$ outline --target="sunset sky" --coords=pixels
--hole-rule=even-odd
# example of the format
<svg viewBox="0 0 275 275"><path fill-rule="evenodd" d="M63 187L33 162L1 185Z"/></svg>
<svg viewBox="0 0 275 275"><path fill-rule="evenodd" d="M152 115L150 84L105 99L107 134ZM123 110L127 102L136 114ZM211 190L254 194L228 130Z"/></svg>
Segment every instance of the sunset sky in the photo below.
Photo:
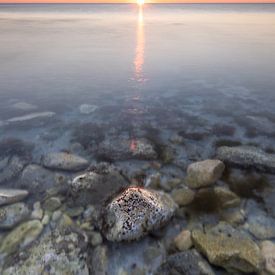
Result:
<svg viewBox="0 0 275 275"><path fill-rule="evenodd" d="M0 0L0 3L134 3L137 1L133 0ZM145 0L145 2L150 3L275 3L275 0Z"/></svg>

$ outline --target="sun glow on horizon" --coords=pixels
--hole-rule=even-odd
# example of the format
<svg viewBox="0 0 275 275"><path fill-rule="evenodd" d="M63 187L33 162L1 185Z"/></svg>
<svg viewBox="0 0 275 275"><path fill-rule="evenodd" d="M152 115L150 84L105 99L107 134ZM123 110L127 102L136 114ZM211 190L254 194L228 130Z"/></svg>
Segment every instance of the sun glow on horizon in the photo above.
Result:
<svg viewBox="0 0 275 275"><path fill-rule="evenodd" d="M140 6L144 5L145 1L146 0L137 0L137 4Z"/></svg>

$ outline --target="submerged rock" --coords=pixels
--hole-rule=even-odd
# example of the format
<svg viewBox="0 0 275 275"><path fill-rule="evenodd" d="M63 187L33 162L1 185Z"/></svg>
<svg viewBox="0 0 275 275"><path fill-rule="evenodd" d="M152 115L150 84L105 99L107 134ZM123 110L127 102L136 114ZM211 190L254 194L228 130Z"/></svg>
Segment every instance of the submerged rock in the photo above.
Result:
<svg viewBox="0 0 275 275"><path fill-rule="evenodd" d="M92 113L98 109L98 106L89 104L82 104L81 106L80 104L79 110L81 114L88 114Z"/></svg>
<svg viewBox="0 0 275 275"><path fill-rule="evenodd" d="M154 274L157 275L179 274L190 275L213 275L215 274L211 267L203 257L194 249L190 250L170 255L167 259L165 263L161 265L158 269Z"/></svg>
<svg viewBox="0 0 275 275"><path fill-rule="evenodd" d="M176 209L176 205L170 196L164 193L136 187L130 187L116 197L106 206L104 218L104 226L103 230L106 238L111 241L135 240L145 235L151 231L159 228L166 223L167 223L174 213Z"/></svg>
<svg viewBox="0 0 275 275"><path fill-rule="evenodd" d="M81 157L72 154L61 152L57 153L48 153L50 154L44 156L42 162L44 166L48 168L64 170L69 171L78 171L86 169L89 166L89 162L85 159Z"/></svg>
<svg viewBox="0 0 275 275"><path fill-rule="evenodd" d="M186 183L189 187L194 188L198 188L208 186L214 184L221 176L223 172L225 167L223 163L221 161L217 160L212 160L208 159L210 160L206 160L190 164L187 169L187 174Z"/></svg>
<svg viewBox="0 0 275 275"><path fill-rule="evenodd" d="M117 160L138 159L147 160L156 159L158 156L153 144L148 140L143 138L141 139L129 139L121 138L123 139L111 140L106 140L100 143L97 151L97 155L102 158L113 160Z"/></svg>
<svg viewBox="0 0 275 275"><path fill-rule="evenodd" d="M31 111L37 109L38 107L32 104L25 102L16 102L18 103L14 103L14 104L10 106L14 109L22 111Z"/></svg>
<svg viewBox="0 0 275 275"><path fill-rule="evenodd" d="M183 251L187 250L191 248L193 244L192 245L191 232L188 230L183 230L175 237L174 242L174 243L176 247L179 251Z"/></svg>
<svg viewBox="0 0 275 275"><path fill-rule="evenodd" d="M267 273L268 274L275 275L275 245L273 242L269 241L263 241L260 246L263 259L264 259L264 268ZM263 274L265 275L265 273Z"/></svg>
<svg viewBox="0 0 275 275"><path fill-rule="evenodd" d="M213 191L218 201L219 206L222 208L226 208L235 207L239 205L241 201L239 197L234 193L230 190L224 187L221 187L217 186L219 187L214 187Z"/></svg>
<svg viewBox="0 0 275 275"><path fill-rule="evenodd" d="M13 227L24 220L30 215L30 211L26 204L24 203L16 203L11 205L5 206L0 208L0 229L12 228Z"/></svg>
<svg viewBox="0 0 275 275"><path fill-rule="evenodd" d="M40 118L49 118L54 116L56 114L53 112L36 112L38 113L33 113L18 117L11 118L7 120L6 121L7 124L21 122L27 121Z"/></svg>
<svg viewBox="0 0 275 275"><path fill-rule="evenodd" d="M22 200L26 197L27 197L29 193L25 190L15 189L2 189L1 187L0 192L0 205L2 205L14 203Z"/></svg>
<svg viewBox="0 0 275 275"><path fill-rule="evenodd" d="M251 146L241 146L231 147L223 146L218 148L217 153L217 158L230 164L246 168L255 168L259 170L268 172L275 173L275 154L269 154L258 148Z"/></svg>
<svg viewBox="0 0 275 275"><path fill-rule="evenodd" d="M106 163L101 163L93 167L91 167L91 171L84 174L76 177L73 181L69 183L71 188L72 194L74 198L78 198L82 205L88 203L96 205L100 205L109 198L109 197L118 192L123 188L127 187L129 183L125 179L114 166L112 166Z"/></svg>
<svg viewBox="0 0 275 275"><path fill-rule="evenodd" d="M204 254L212 264L223 267L231 272L235 272L240 271L246 273L255 272L259 271L261 264L261 260L262 260L259 247L257 245L248 235L243 232L239 231L228 224L222 222L214 227L206 230L198 229L192 231L192 239L196 249Z"/></svg>
<svg viewBox="0 0 275 275"><path fill-rule="evenodd" d="M91 259L92 259L91 266L91 272L90 274L100 275L107 274L108 270L108 251L107 246L101 245L103 246L97 246L93 251Z"/></svg>
<svg viewBox="0 0 275 275"><path fill-rule="evenodd" d="M35 240L36 240L38 236L39 236L43 229L43 226L40 221L36 220L32 220L19 225L19 226L14 229L9 233L5 237L2 241L0 247L0 258L7 256L17 251L26 247Z"/></svg>
<svg viewBox="0 0 275 275"><path fill-rule="evenodd" d="M194 200L195 196L195 192L187 187L181 187L183 188L178 188L173 190L171 194L172 197L176 203L180 206L184 206L189 204Z"/></svg>

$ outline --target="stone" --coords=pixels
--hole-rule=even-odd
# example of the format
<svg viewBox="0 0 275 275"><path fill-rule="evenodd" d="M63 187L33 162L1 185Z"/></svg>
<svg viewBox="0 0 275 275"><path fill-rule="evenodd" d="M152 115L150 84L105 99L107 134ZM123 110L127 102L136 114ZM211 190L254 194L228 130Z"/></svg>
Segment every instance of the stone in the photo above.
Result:
<svg viewBox="0 0 275 275"><path fill-rule="evenodd" d="M98 106L89 104L82 104L81 106L80 104L79 110L81 114L90 114L97 110L98 108Z"/></svg>
<svg viewBox="0 0 275 275"><path fill-rule="evenodd" d="M101 244L102 244L103 240L101 234L98 232L93 231L89 233L90 238L90 242L92 246L97 246Z"/></svg>
<svg viewBox="0 0 275 275"><path fill-rule="evenodd" d="M29 245L35 240L36 240L41 233L43 229L43 226L40 221L36 220L32 220L21 224L14 229L10 232L5 237L2 241L0 247L0 258L7 256L19 250L23 249Z"/></svg>
<svg viewBox="0 0 275 275"><path fill-rule="evenodd" d="M108 274L108 251L107 246L103 245L99 246L97 246L93 251L91 259L92 259L91 263L91 267L90 274L101 275Z"/></svg>
<svg viewBox="0 0 275 275"><path fill-rule="evenodd" d="M48 211L52 212L59 208L62 204L61 200L59 199L61 198L55 197L51 197L47 199L43 204L43 208Z"/></svg>
<svg viewBox="0 0 275 275"><path fill-rule="evenodd" d="M111 241L129 241L141 238L149 232L157 229L166 224L173 215L176 209L176 205L171 197L167 194L153 190L146 189L135 187L130 187L116 197L106 206L104 216L104 227L103 232L106 238Z"/></svg>
<svg viewBox="0 0 275 275"><path fill-rule="evenodd" d="M155 189L159 188L161 179L161 174L159 173L154 173L156 174L152 174L147 177L144 185L146 188L150 188Z"/></svg>
<svg viewBox="0 0 275 275"><path fill-rule="evenodd" d="M213 191L218 201L219 206L222 208L228 208L235 207L239 205L240 205L241 200L240 199L237 195L228 189L224 187L214 187Z"/></svg>
<svg viewBox="0 0 275 275"><path fill-rule="evenodd" d="M67 208L66 210L66 214L71 217L77 217L81 215L84 211L84 208L80 206L81 207Z"/></svg>
<svg viewBox="0 0 275 275"><path fill-rule="evenodd" d="M236 229L227 223L221 222L219 224L211 228L203 230L204 229L196 229L192 231L192 238L195 248L208 258L209 262L215 265L220 266L231 272L239 272L250 273L259 271L262 261L260 250L257 244L245 233Z"/></svg>
<svg viewBox="0 0 275 275"><path fill-rule="evenodd" d="M34 194L38 193L42 193L49 189L50 188L55 184L55 173L38 165L34 164L33 164L26 166L22 173L20 182L20 186L27 189L32 193Z"/></svg>
<svg viewBox="0 0 275 275"><path fill-rule="evenodd" d="M13 203L18 202L24 199L28 196L29 192L25 190L17 189L6 189L0 188L0 205L10 204Z"/></svg>
<svg viewBox="0 0 275 275"><path fill-rule="evenodd" d="M192 245L191 232L188 230L183 230L175 237L174 242L174 243L176 247L179 251L183 251L187 250L191 248L193 244Z"/></svg>
<svg viewBox="0 0 275 275"><path fill-rule="evenodd" d="M25 220L29 217L30 213L29 209L25 203L16 203L10 205L4 206L0 208L0 229L7 229L12 228L18 224L19 223Z"/></svg>
<svg viewBox="0 0 275 275"><path fill-rule="evenodd" d="M221 177L225 167L223 163L221 161L217 160L212 160L208 159L203 161L193 163L188 166L187 171L186 183L189 187L194 188L199 188L209 186L213 184Z"/></svg>
<svg viewBox="0 0 275 275"><path fill-rule="evenodd" d="M180 206L185 206L189 204L194 200L195 196L195 192L189 188L187 187L181 187L183 188L174 189L171 194L172 197L175 202Z"/></svg>
<svg viewBox="0 0 275 275"><path fill-rule="evenodd" d="M80 171L85 169L89 166L89 162L85 159L79 156L63 152L59 152L57 153L50 153L44 156L42 161L43 165L47 168L63 170L68 171Z"/></svg>
<svg viewBox="0 0 275 275"><path fill-rule="evenodd" d="M164 264L162 264L154 274L157 275L180 274L189 275L215 275L214 271L204 258L194 249L190 250L189 250L178 253L173 254L169 256Z"/></svg>
<svg viewBox="0 0 275 275"><path fill-rule="evenodd" d="M73 181L69 183L71 190L71 192L74 197L74 201L78 201L82 205L88 203L94 205L102 205L109 197L127 187L129 184L121 174L116 168L106 163L101 163L91 168L90 172L80 175L73 179Z"/></svg>
<svg viewBox="0 0 275 275"><path fill-rule="evenodd" d="M221 218L222 220L227 222L232 225L239 225L244 223L245 219L244 211L242 209L236 208L230 208L228 209L224 209L221 213Z"/></svg>
<svg viewBox="0 0 275 275"><path fill-rule="evenodd" d="M43 218L43 214L44 214L42 209L41 208L41 204L40 202L36 202L35 204L34 202L33 208L33 212L32 210L31 217L32 219L36 219L41 220Z"/></svg>
<svg viewBox="0 0 275 275"><path fill-rule="evenodd" d="M250 146L238 146L234 147L222 146L217 149L217 158L223 161L232 165L241 167L246 168L254 168L266 172L275 173L275 154L270 154L266 153L262 150L256 147Z"/></svg>
<svg viewBox="0 0 275 275"><path fill-rule="evenodd" d="M262 256L264 260L264 269L268 274L275 275L275 245L273 242L269 241L264 241L260 244Z"/></svg>
<svg viewBox="0 0 275 275"><path fill-rule="evenodd" d="M23 169L26 163L24 160L19 157L15 155L16 156L11 157L8 162L5 168L3 168L0 172L0 184L3 183L5 183L13 179L14 178L18 177L20 173Z"/></svg>
<svg viewBox="0 0 275 275"><path fill-rule="evenodd" d="M121 160L134 159L149 160L153 160L157 159L158 155L153 144L148 140L143 138L139 139L131 139L122 138L116 139L105 140L98 145L97 152L98 157L104 158L110 160Z"/></svg>

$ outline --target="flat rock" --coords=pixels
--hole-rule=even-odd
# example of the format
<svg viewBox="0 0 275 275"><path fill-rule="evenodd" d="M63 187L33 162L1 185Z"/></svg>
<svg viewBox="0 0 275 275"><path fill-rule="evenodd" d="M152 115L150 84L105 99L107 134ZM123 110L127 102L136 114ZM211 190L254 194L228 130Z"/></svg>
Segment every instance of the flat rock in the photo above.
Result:
<svg viewBox="0 0 275 275"><path fill-rule="evenodd" d="M23 249L33 242L39 236L43 229L43 226L40 221L36 220L32 220L21 224L14 229L6 235L4 239L2 241L0 247L0 258L7 256L19 250Z"/></svg>
<svg viewBox="0 0 275 275"><path fill-rule="evenodd" d="M29 192L25 190L17 189L5 189L1 188L0 191L0 205L2 205L14 203L22 200L28 196Z"/></svg>
<svg viewBox="0 0 275 275"><path fill-rule="evenodd" d="M173 215L176 209L176 205L171 197L164 193L153 190L151 190L135 187L130 187L113 199L105 208L104 223L103 233L108 240L113 241L129 241L138 239L145 235L149 232L159 228L168 222L168 221Z"/></svg>
<svg viewBox="0 0 275 275"><path fill-rule="evenodd" d="M44 156L42 162L45 167L55 169L70 171L78 171L86 169L89 165L89 162L85 159L79 156L67 153L61 152L57 153L48 153L50 154Z"/></svg>
<svg viewBox="0 0 275 275"><path fill-rule="evenodd" d="M37 113L32 113L25 115L17 117L14 117L7 120L6 121L7 124L28 121L36 119L47 118L53 117L56 114L53 112L35 112Z"/></svg>
<svg viewBox="0 0 275 275"><path fill-rule="evenodd" d="M98 106L89 104L82 104L81 106L80 104L79 110L81 114L89 114L95 112L98 108Z"/></svg>
<svg viewBox="0 0 275 275"><path fill-rule="evenodd" d="M217 149L217 158L225 162L233 165L242 167L247 168L253 168L257 169L261 171L267 171L265 172L275 173L275 154L269 154L258 148L251 146L238 146L234 147L222 146Z"/></svg>
<svg viewBox="0 0 275 275"><path fill-rule="evenodd" d="M209 262L215 265L220 266L231 272L236 272L238 271L246 273L250 273L259 271L262 260L260 250L256 243L245 233L237 230L228 224L223 222L221 222L216 226L206 230L196 229L192 231L192 239L196 249L206 256L208 258Z"/></svg>
<svg viewBox="0 0 275 275"><path fill-rule="evenodd" d="M186 183L189 187L194 188L199 188L208 186L214 184L221 176L223 172L225 167L223 163L219 160L214 160L208 159L210 160L206 160L198 162L193 163L188 166L187 171Z"/></svg>
<svg viewBox="0 0 275 275"><path fill-rule="evenodd" d="M194 249L190 250L170 255L167 259L165 263L161 265L158 269L154 274L157 275L179 274L190 275L213 275L215 274L212 268L211 267L203 257Z"/></svg>
<svg viewBox="0 0 275 275"><path fill-rule="evenodd" d="M28 189L30 192L34 193L39 192L43 192L48 189L52 187L55 183L57 175L53 172L52 171L38 165L34 164L29 164L31 165L26 166L23 171L21 177L19 184L20 184L20 187Z"/></svg>
<svg viewBox="0 0 275 275"><path fill-rule="evenodd" d="M274 275L275 273L275 245L273 242L269 241L264 241L260 244L262 256L264 260L264 268L267 273L267 274L271 275L270 274Z"/></svg>
<svg viewBox="0 0 275 275"><path fill-rule="evenodd" d="M85 202L91 204L96 205L100 205L104 203L109 197L126 188L129 184L116 168L106 163L102 163L90 168L91 171L84 174L78 176L74 178L72 182L69 182L71 190L73 197L78 199L82 206Z"/></svg>
<svg viewBox="0 0 275 275"><path fill-rule="evenodd" d="M14 226L28 218L30 214L30 210L29 209L25 203L17 203L1 207L0 210L0 229L5 229L14 227Z"/></svg>
<svg viewBox="0 0 275 275"><path fill-rule="evenodd" d="M97 151L97 155L102 158L113 160L120 160L135 159L150 160L157 159L157 152L156 152L153 144L148 140L143 138L139 139L127 139L123 138L121 139L115 139L106 140L100 143Z"/></svg>

